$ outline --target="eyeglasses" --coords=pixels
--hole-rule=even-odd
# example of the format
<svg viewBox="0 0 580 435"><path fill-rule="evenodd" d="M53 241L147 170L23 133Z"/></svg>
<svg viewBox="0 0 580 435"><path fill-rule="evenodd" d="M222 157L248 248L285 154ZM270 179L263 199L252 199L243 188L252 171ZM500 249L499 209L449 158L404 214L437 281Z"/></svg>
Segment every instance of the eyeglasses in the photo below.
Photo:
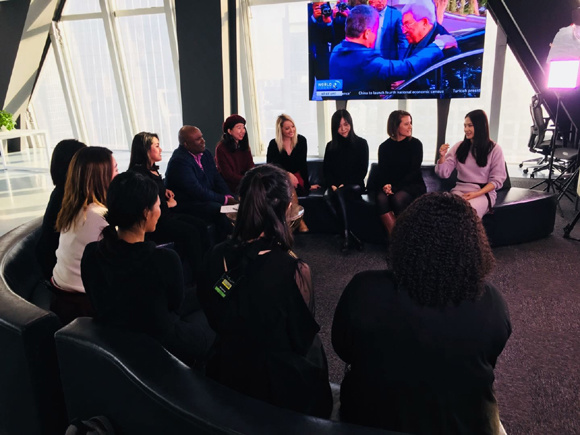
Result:
<svg viewBox="0 0 580 435"><path fill-rule="evenodd" d="M410 30L416 26L418 22L416 21L412 21L414 22L410 22L402 23L402 30L404 31L406 30Z"/></svg>

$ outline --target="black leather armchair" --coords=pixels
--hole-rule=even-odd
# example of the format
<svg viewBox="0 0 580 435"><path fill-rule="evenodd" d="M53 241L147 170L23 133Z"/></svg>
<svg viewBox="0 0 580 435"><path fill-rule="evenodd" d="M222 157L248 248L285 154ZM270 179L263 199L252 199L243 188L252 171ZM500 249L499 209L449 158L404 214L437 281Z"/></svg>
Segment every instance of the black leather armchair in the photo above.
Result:
<svg viewBox="0 0 580 435"><path fill-rule="evenodd" d="M34 304L48 307L49 292L41 283L41 273L35 257L35 249L41 219L38 219L19 227L0 238L0 349L2 349L0 359L0 434L8 435L64 433L67 422L55 351L54 334L62 326L56 315Z"/></svg>
<svg viewBox="0 0 580 435"><path fill-rule="evenodd" d="M68 413L71 418L87 419L92 416L103 415L109 418L117 434L234 434L388 434L393 432L384 431L311 417L272 406L245 396L216 383L191 370L170 354L155 340L145 335L103 326L89 318L79 318L56 333L56 343Z"/></svg>

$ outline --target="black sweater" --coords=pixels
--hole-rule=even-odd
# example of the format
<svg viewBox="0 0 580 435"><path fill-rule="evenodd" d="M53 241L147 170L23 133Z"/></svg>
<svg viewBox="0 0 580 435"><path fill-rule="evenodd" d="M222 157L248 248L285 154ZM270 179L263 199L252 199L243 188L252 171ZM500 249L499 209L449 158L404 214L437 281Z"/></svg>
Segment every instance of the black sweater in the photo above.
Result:
<svg viewBox="0 0 580 435"><path fill-rule="evenodd" d="M328 142L325 152L324 159L324 177L326 186L329 187L333 185L337 187L342 184L347 185L359 185L364 190L364 179L368 170L369 156L369 150L367 142L365 139L358 137L352 142L340 136L335 147L332 142Z"/></svg>
<svg viewBox="0 0 580 435"><path fill-rule="evenodd" d="M381 144L378 151L378 163L379 169L376 189L381 190L384 185L391 184L393 193L403 190L415 197L419 196L426 192L426 187L421 174L421 166L423 158L423 150L422 143L416 138L412 137L401 141L396 141L390 138Z"/></svg>
<svg viewBox="0 0 580 435"><path fill-rule="evenodd" d="M103 241L88 243L81 261L81 272L83 284L96 313L96 320L114 326L148 334L155 338L172 353L186 363L192 365L199 356L195 349L200 348L200 343L196 341L196 333L187 322L182 321L177 313L181 305L183 297L183 278L181 265L178 255L172 250L156 248L154 242L129 243L118 240L110 247Z"/></svg>

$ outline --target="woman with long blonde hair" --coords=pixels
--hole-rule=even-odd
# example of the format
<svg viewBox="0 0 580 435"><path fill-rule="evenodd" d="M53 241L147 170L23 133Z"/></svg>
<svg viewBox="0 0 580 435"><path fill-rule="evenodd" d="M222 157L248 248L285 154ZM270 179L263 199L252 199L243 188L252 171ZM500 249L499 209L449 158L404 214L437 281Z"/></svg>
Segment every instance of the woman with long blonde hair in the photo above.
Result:
<svg viewBox="0 0 580 435"><path fill-rule="evenodd" d="M293 202L297 203L297 196L307 196L310 190L321 187L317 185L310 185L307 164L307 141L305 137L297 133L296 127L293 119L288 114L280 114L276 121L276 137L270 141L267 152L267 162L275 165L287 171L291 184L295 191ZM299 227L299 232L307 232L308 228L302 220Z"/></svg>
<svg viewBox="0 0 580 435"><path fill-rule="evenodd" d="M62 206L57 218L56 230L60 232L59 245L55 255L57 259L51 280L55 297L50 307L65 324L80 316L92 314L92 309L85 293L80 271L80 263L86 244L101 239L101 232L107 225L104 215L106 211L106 194L110 183L117 173L117 165L111 151L103 147L88 147L77 151L69 167Z"/></svg>

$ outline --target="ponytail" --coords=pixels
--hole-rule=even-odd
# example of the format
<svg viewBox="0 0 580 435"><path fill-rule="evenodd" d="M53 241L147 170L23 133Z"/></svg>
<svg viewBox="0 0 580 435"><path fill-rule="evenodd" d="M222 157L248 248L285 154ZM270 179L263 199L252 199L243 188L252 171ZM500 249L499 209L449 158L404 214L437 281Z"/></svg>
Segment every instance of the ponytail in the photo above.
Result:
<svg viewBox="0 0 580 435"><path fill-rule="evenodd" d="M102 231L103 240L105 245L107 249L113 249L114 244L119 240L118 234L115 226L111 224L107 225Z"/></svg>
<svg viewBox="0 0 580 435"><path fill-rule="evenodd" d="M287 212L291 197L290 187L287 173L272 165L261 165L249 171L243 179L240 185L240 196L241 200L234 230L233 237L243 242L259 238L263 233L265 237L281 244L284 249L289 249L293 241L292 234L287 222Z"/></svg>

